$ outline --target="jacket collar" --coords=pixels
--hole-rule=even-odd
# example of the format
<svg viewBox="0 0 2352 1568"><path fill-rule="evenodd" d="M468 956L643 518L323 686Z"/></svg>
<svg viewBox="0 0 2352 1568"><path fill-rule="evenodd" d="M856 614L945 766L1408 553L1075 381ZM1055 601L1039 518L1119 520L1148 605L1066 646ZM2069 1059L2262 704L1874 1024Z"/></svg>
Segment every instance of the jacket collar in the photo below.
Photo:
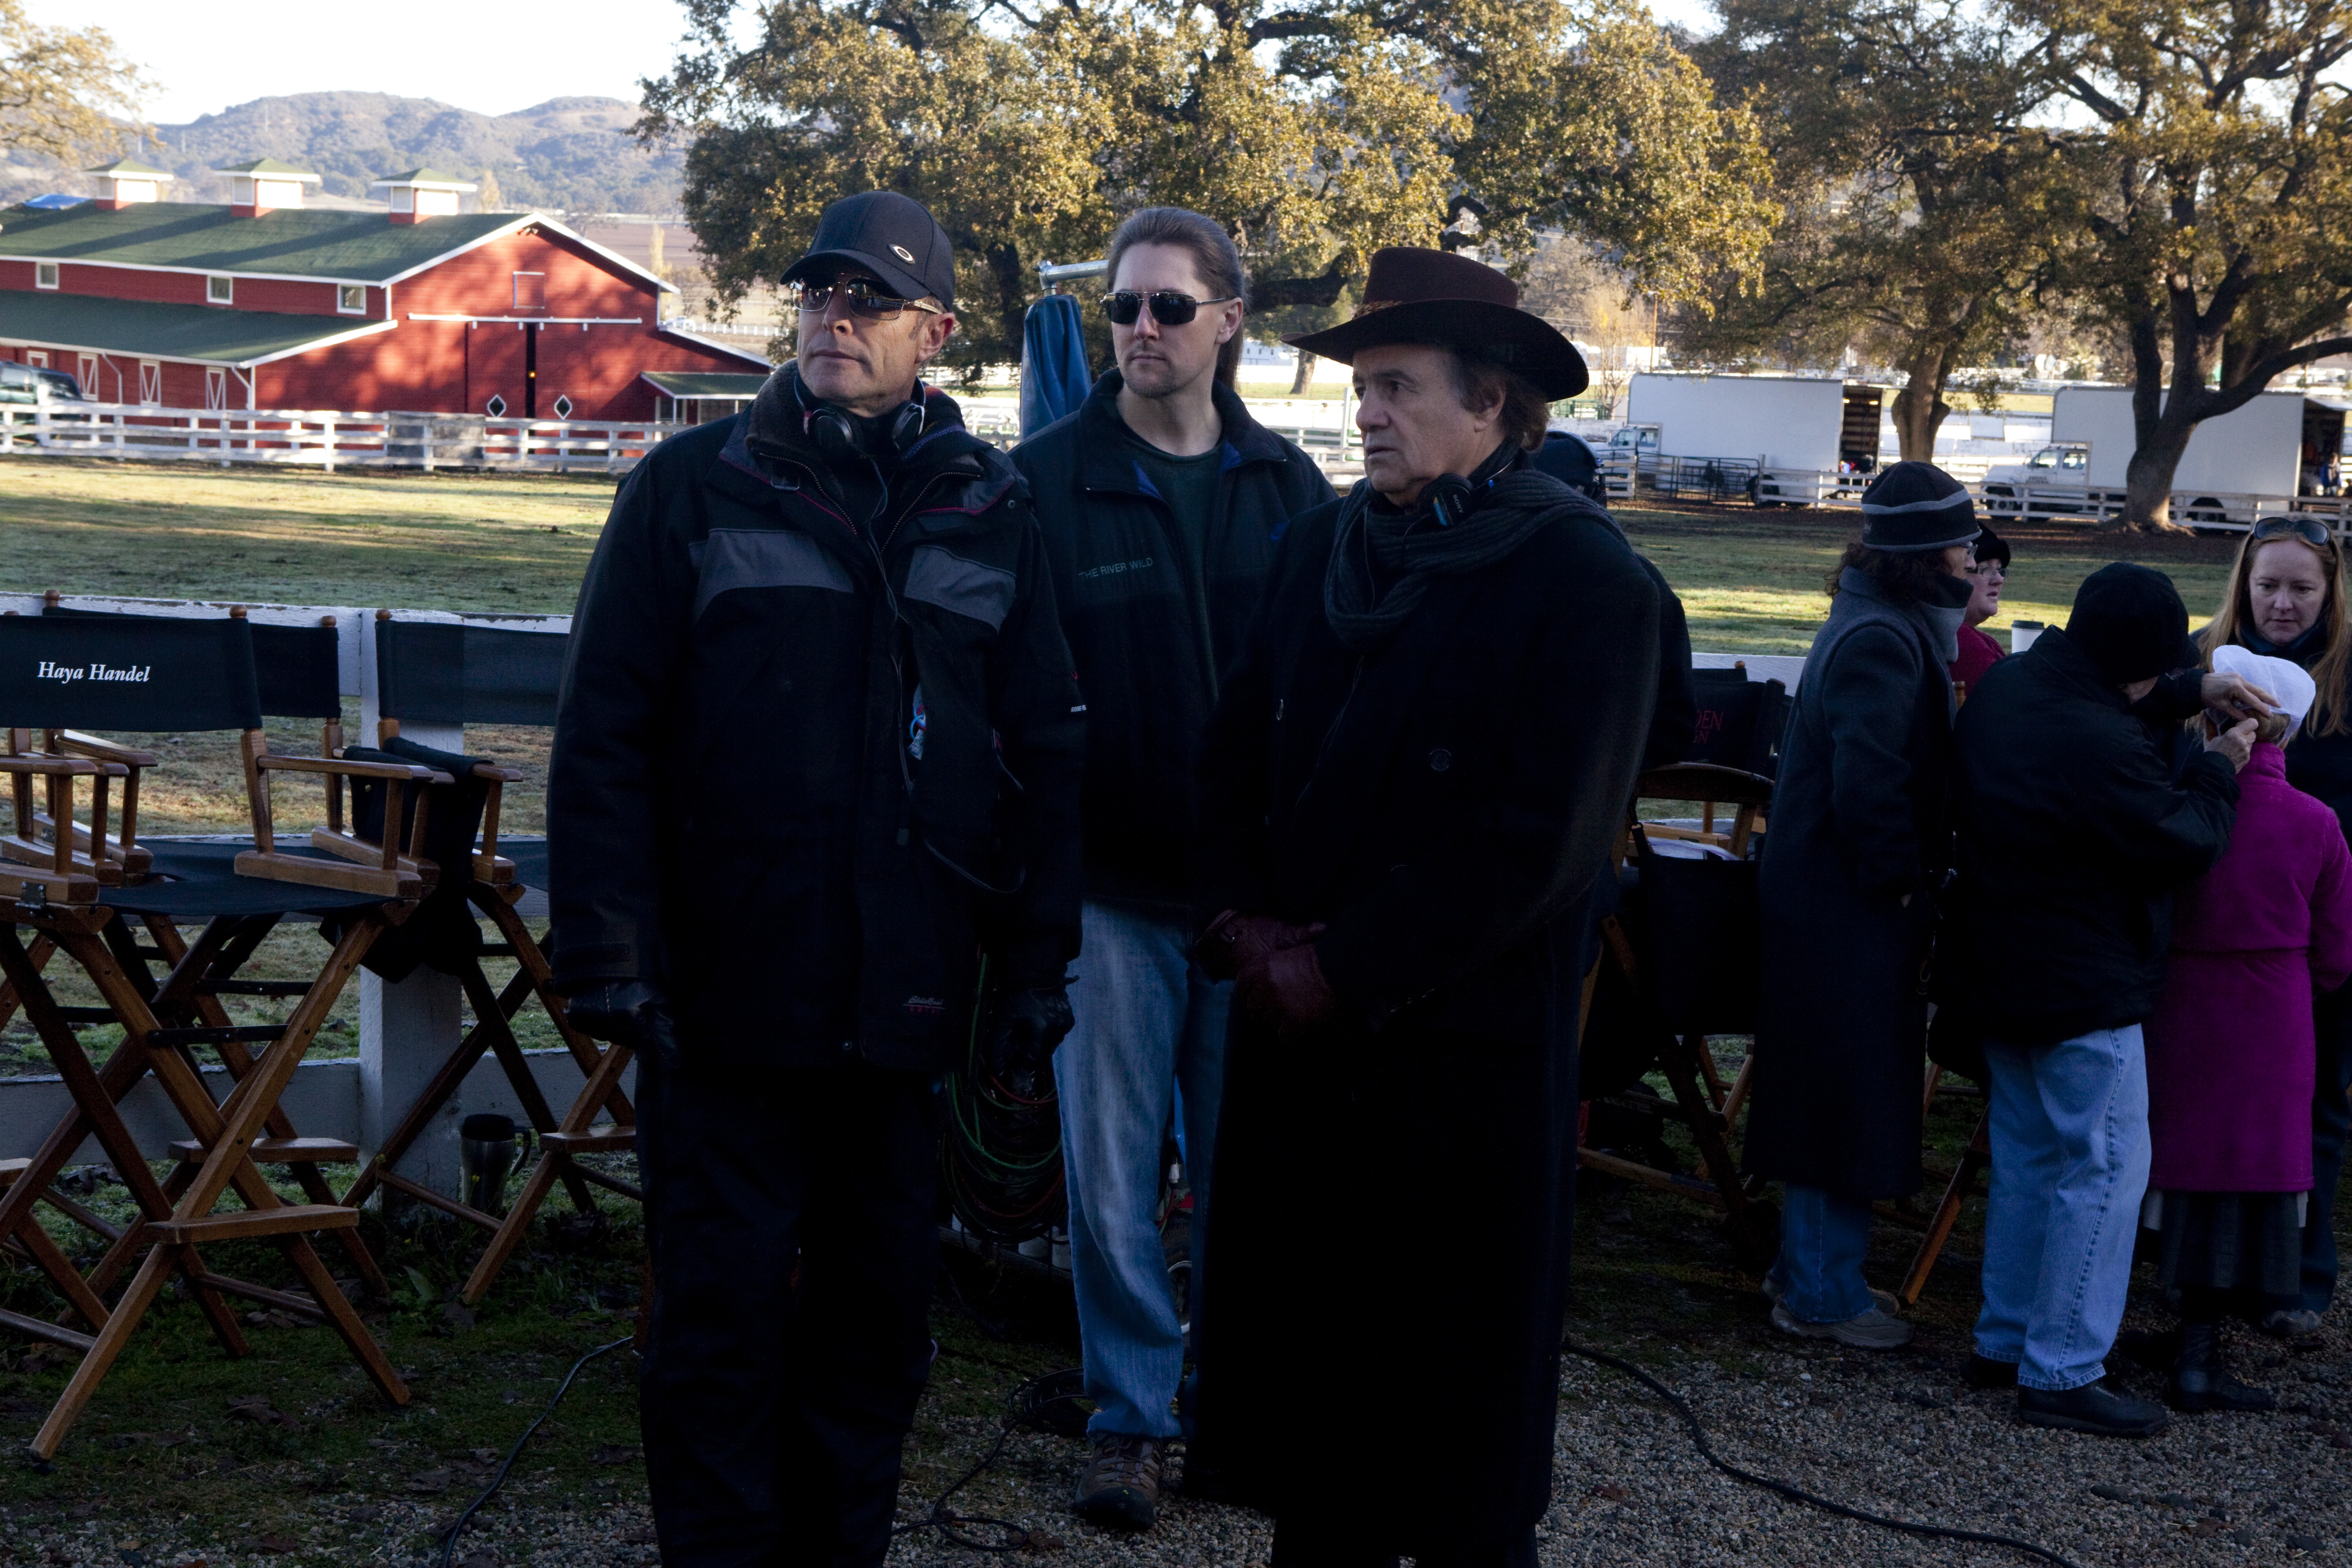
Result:
<svg viewBox="0 0 2352 1568"><path fill-rule="evenodd" d="M2121 689L2105 679L2085 652L2067 637L2063 627L2049 627L2041 634L2022 657L2050 668L2058 679L2080 695L2121 713L2129 711L2130 705Z"/></svg>
<svg viewBox="0 0 2352 1568"><path fill-rule="evenodd" d="M2273 743L2258 742L2252 746L2250 761L2240 775L2242 785L2249 778L2258 777L2284 783L2285 779L2284 749Z"/></svg>
<svg viewBox="0 0 2352 1568"><path fill-rule="evenodd" d="M1083 441L1079 474L1084 489L1147 495L1155 493L1135 466L1126 442L1131 436L1118 410L1117 398L1123 386L1123 374L1114 367L1097 379L1077 413ZM1221 421L1222 474L1251 463L1287 463L1289 455L1284 440L1254 420L1241 398L1220 381L1212 386L1212 399Z"/></svg>
<svg viewBox="0 0 2352 1568"><path fill-rule="evenodd" d="M821 486L807 485L826 460L806 433L796 366L789 363L772 375L752 406L734 417L733 429L706 475L717 486L749 500L765 499L772 490L807 491L810 499L828 512L835 510ZM938 386L918 383L926 411L925 433L898 461L892 483L909 497L933 476L943 471L978 479L991 471L982 454L992 449L966 429L957 402Z"/></svg>

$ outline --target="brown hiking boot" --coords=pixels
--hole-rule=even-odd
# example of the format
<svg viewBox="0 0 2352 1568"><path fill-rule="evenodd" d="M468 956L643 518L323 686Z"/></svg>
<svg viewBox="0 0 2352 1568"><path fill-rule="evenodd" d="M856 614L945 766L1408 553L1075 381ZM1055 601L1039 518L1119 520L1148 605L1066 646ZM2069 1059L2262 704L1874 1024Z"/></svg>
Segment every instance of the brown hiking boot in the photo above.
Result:
<svg viewBox="0 0 2352 1568"><path fill-rule="evenodd" d="M1092 1454L1079 1479L1072 1504L1075 1513L1099 1526L1134 1530L1149 1529L1154 1522L1160 1489L1161 1445L1159 1440L1140 1436L1105 1433L1092 1436Z"/></svg>

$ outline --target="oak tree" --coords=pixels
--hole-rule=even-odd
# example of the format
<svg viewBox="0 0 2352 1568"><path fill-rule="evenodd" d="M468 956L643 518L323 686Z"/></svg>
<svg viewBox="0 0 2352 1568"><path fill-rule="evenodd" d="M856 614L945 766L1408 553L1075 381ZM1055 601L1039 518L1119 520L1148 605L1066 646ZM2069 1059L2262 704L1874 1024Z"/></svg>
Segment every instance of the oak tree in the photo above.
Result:
<svg viewBox="0 0 2352 1568"><path fill-rule="evenodd" d="M145 133L145 127L121 117L135 117L140 99L152 86L102 27L71 28L35 25L20 0L0 0L0 144L68 163L128 149Z"/></svg>

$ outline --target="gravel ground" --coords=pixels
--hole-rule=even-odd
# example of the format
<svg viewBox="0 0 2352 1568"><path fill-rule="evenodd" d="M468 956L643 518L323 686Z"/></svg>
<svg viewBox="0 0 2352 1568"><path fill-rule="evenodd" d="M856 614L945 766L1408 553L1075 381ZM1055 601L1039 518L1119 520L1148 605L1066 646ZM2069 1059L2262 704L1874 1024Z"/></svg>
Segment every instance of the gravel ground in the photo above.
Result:
<svg viewBox="0 0 2352 1568"><path fill-rule="evenodd" d="M2035 1541L2086 1568L2147 1564L2346 1564L2352 1568L2352 1442L2347 1340L2338 1329L2289 1350L2256 1339L2239 1342L2240 1363L2283 1395L2273 1415L2179 1417L2165 1436L2138 1445L2024 1428L2011 1420L2011 1397L1961 1388L1965 1339L1929 1331L1913 1350L1883 1358L1784 1340L1763 1327L1760 1309L1750 1330L1697 1353L1661 1337L1636 1336L1617 1347L1688 1397L1727 1459L1860 1508ZM1618 1372L1570 1358L1563 1383L1555 1504L1541 1531L1544 1564L1675 1568L1698 1564L2009 1564L2034 1560L1995 1545L1921 1541L1790 1504L1710 1470L1673 1414ZM112 1518L103 1505L0 1510L0 1561L77 1568L184 1568L310 1562L411 1565L433 1561L416 1544L456 1513L453 1505L322 1496L310 1500L300 1534L205 1540L184 1534L169 1520ZM1034 1532L1016 1561L1222 1568L1265 1564L1272 1539L1266 1521L1249 1511L1171 1499L1156 1531L1133 1538L1097 1531L1067 1515L1064 1504L1084 1450L1072 1439L1016 1431L993 1468L957 1497L959 1512L1003 1518ZM513 1482L465 1538L455 1561L467 1568L626 1568L658 1563L636 1471L581 1496L553 1496L546 1483ZM959 1469L985 1452L997 1429L987 1416L938 1420L930 1446ZM893 1548L893 1568L1003 1562L916 1529ZM923 1519L931 1499L910 1483L900 1507L904 1523ZM2124 1380L2152 1394L2154 1374L2128 1366Z"/></svg>

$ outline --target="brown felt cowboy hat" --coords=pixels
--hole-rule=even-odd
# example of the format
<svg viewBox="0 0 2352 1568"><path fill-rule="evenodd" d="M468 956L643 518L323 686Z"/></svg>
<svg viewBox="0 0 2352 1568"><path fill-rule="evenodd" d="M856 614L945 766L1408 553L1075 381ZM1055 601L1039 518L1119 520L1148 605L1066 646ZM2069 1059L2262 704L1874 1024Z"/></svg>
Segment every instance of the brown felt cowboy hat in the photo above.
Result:
<svg viewBox="0 0 2352 1568"><path fill-rule="evenodd" d="M1348 364L1364 348L1394 343L1418 343L1449 347L1466 355L1500 365L1522 376L1550 401L1574 396L1589 385L1588 369L1573 343L1542 319L1517 308L1518 289L1506 274L1467 258L1433 248L1384 247L1373 253L1361 308L1351 321L1319 332L1288 335L1283 341L1303 351Z"/></svg>

